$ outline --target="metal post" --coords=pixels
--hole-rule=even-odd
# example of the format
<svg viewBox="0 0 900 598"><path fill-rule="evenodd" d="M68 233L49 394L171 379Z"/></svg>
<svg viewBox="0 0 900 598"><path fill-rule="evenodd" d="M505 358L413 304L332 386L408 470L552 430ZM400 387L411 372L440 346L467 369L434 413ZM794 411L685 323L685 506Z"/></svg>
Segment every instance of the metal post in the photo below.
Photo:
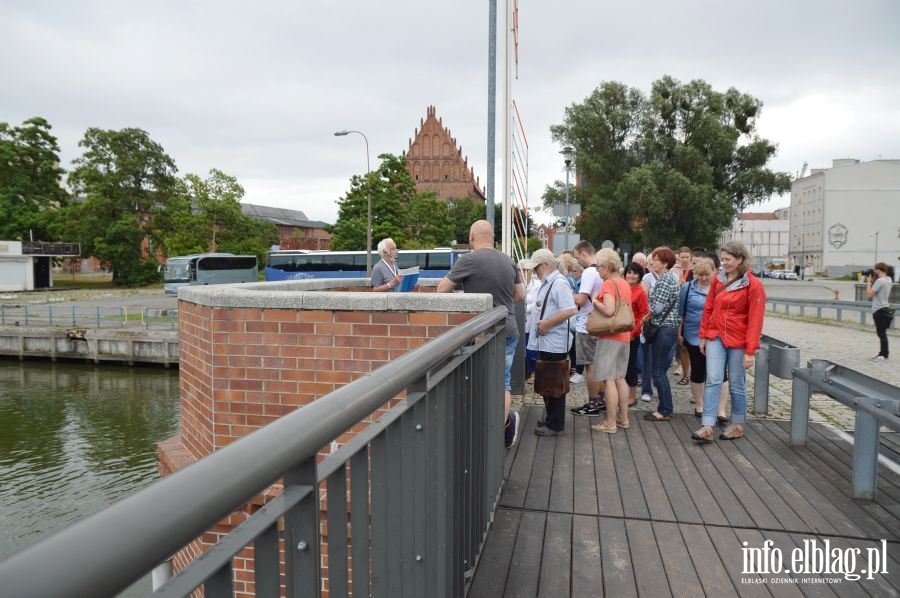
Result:
<svg viewBox="0 0 900 598"><path fill-rule="evenodd" d="M877 418L862 409L857 408L855 415L855 429L852 474L852 494L855 499L875 500L876 488L878 469L879 424Z"/></svg>
<svg viewBox="0 0 900 598"><path fill-rule="evenodd" d="M571 162L570 158L565 160L566 170L565 204L565 228L564 245L563 250L569 249L569 213L570 191L570 166Z"/></svg>
<svg viewBox="0 0 900 598"><path fill-rule="evenodd" d="M488 65L489 69L488 78L488 120L487 143L487 189L486 218L493 228L494 222L494 203L496 135L496 52L497 38L496 34L497 20L497 0L489 0L489 24Z"/></svg>
<svg viewBox="0 0 900 598"><path fill-rule="evenodd" d="M791 430L790 439L790 446L806 446L807 442L808 432L810 389L808 382L798 377L794 376L792 382Z"/></svg>
<svg viewBox="0 0 900 598"><path fill-rule="evenodd" d="M157 565L152 571L152 590L155 592L172 578L172 559L170 558Z"/></svg>
<svg viewBox="0 0 900 598"><path fill-rule="evenodd" d="M767 348L761 347L756 351L755 358L754 381L754 413L758 415L767 413L768 409L769 389L769 367L768 352Z"/></svg>

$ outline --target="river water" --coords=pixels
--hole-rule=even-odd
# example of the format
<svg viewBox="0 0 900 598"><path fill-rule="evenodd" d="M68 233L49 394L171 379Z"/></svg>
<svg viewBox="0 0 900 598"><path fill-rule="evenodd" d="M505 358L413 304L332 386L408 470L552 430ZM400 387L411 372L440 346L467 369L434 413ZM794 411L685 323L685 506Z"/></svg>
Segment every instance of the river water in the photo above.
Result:
<svg viewBox="0 0 900 598"><path fill-rule="evenodd" d="M156 444L177 431L179 421L178 370L38 362L0 361L0 561L158 479Z"/></svg>

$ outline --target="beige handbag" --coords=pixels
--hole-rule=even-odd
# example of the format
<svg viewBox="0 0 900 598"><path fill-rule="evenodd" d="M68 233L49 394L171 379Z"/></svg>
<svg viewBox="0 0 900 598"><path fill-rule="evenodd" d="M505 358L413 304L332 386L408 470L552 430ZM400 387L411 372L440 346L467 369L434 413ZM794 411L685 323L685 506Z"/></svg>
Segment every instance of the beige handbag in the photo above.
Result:
<svg viewBox="0 0 900 598"><path fill-rule="evenodd" d="M629 332L635 328L635 321L633 311L630 303L623 300L620 295L618 285L614 282L613 284L616 295L616 302L615 311L612 316L606 316L602 314L594 307L589 316L586 324L586 328L589 334L596 336L605 336L623 332Z"/></svg>

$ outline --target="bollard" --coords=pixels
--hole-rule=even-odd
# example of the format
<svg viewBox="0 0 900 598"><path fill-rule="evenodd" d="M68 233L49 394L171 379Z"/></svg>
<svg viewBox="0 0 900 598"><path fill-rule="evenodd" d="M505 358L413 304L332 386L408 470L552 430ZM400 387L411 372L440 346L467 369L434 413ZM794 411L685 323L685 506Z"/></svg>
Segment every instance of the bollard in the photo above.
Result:
<svg viewBox="0 0 900 598"><path fill-rule="evenodd" d="M791 414L791 423L790 446L806 446L808 435L808 428L810 389L808 382L796 376L793 378L792 391Z"/></svg>
<svg viewBox="0 0 900 598"><path fill-rule="evenodd" d="M762 346L756 352L755 357L754 380L754 414L761 415L767 414L768 410L769 390L769 363L768 350Z"/></svg>
<svg viewBox="0 0 900 598"><path fill-rule="evenodd" d="M852 477L852 494L855 499L875 500L878 466L879 420L871 414L861 409L856 409ZM864 402L867 399L859 399Z"/></svg>

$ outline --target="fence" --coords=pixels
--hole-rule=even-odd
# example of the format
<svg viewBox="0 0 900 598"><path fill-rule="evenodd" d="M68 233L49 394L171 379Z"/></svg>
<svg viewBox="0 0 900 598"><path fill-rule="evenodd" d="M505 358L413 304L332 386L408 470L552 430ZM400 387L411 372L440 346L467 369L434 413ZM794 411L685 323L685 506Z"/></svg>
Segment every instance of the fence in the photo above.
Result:
<svg viewBox="0 0 900 598"><path fill-rule="evenodd" d="M123 306L88 306L68 305L0 306L0 325L9 326L34 326L88 328L109 328L135 326L141 326L145 328L155 328L176 329L178 325L178 309L162 309L140 308L130 310Z"/></svg>
<svg viewBox="0 0 900 598"><path fill-rule="evenodd" d="M120 592L279 478L283 480L284 492L253 515L199 559L157 591L158 596L186 596L202 584L207 596L232 596L232 560L245 546L253 545L256 596L279 596L282 564L287 596L317 596L322 586L320 544L320 496L327 490L327 567L329 595L394 596L464 596L467 573L477 561L500 492L503 460L503 370L505 309L495 307L371 373L245 437L0 564L0 589L8 596L105 596ZM317 453L351 427L355 428L403 391L407 397L318 464Z"/></svg>
<svg viewBox="0 0 900 598"><path fill-rule="evenodd" d="M840 321L844 320L844 312L854 312L858 314L858 323L864 325L872 323L871 312L871 302L843 301L807 299L794 299L767 297L766 302L772 306L772 311L778 313L778 306L783 306L783 313L790 315L793 308L798 315L803 316L807 315L807 310L815 310L815 317L819 318L835 316L832 318ZM898 328L898 318L894 318L891 327ZM900 308L899 304L894 304L893 307Z"/></svg>

